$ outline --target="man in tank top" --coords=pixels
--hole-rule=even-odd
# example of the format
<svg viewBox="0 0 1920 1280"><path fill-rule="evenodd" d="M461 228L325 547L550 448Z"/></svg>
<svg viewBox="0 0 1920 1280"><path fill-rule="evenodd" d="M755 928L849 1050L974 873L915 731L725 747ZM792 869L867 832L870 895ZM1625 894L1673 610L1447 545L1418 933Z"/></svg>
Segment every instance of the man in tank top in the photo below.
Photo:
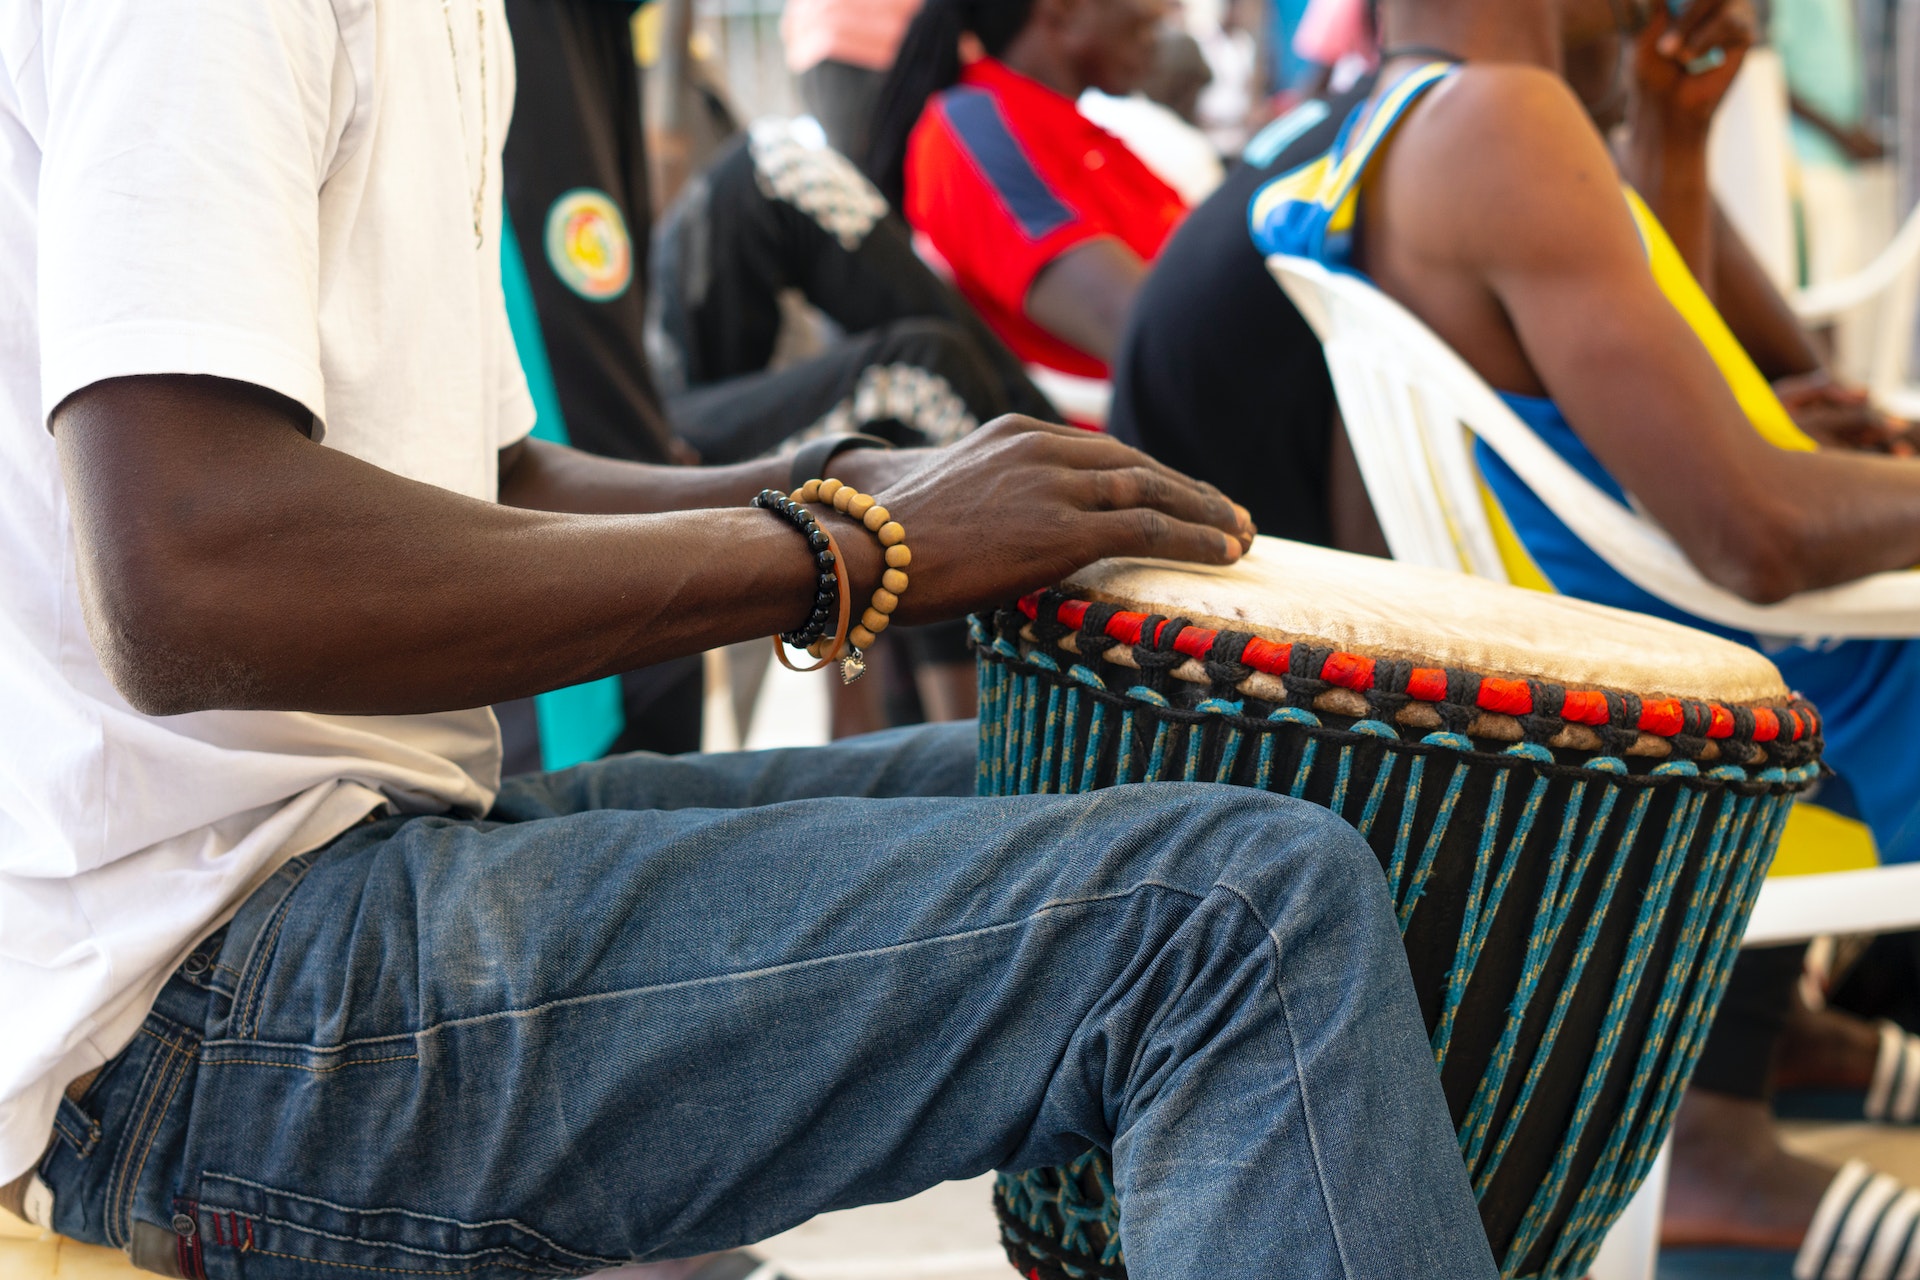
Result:
<svg viewBox="0 0 1920 1280"><path fill-rule="evenodd" d="M1541 0L1516 6L1461 0L1442 6L1387 0L1382 17L1387 54L1373 99L1354 111L1329 152L1268 184L1250 212L1258 245L1362 273L1416 313L1471 364L1542 439L1604 489L1636 497L1706 577L1751 600L1766 601L1920 562L1920 467L1869 453L1815 451L1714 309L1716 217L1705 191L1705 111L1696 130L1650 134L1635 177L1663 207L1660 220L1622 182L1602 138L1565 78L1564 48L1602 42L1615 28L1640 36L1635 56L1665 78L1669 99L1716 100L1738 57L1713 68L1698 60L1729 37L1725 9L1700 9L1683 22L1594 0ZM1728 1098L1694 1089L1681 1116L1679 1159L1666 1229L1669 1242L1702 1247L1674 1264L1724 1259L1726 1249L1753 1249L1748 1267L1825 1266L1841 1233L1868 1239L1874 1266L1901 1259L1920 1198L1859 1194L1852 1180L1789 1156L1774 1143L1765 1098ZM1844 809L1882 862L1920 858L1920 789L1897 739L1920 698L1920 644L1878 641L1767 646L1785 676L1828 712L1828 758L1843 779L1822 798ZM1512 547L1508 569L1515 581L1705 625L1627 583L1482 446L1477 457Z"/></svg>

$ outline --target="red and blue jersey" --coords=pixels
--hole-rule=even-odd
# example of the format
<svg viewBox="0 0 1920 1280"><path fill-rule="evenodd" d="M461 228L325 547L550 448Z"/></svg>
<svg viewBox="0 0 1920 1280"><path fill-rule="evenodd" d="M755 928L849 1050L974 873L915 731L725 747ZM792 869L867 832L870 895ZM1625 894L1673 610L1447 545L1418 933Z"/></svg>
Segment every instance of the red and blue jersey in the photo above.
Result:
<svg viewBox="0 0 1920 1280"><path fill-rule="evenodd" d="M1082 116L1072 100L988 57L967 66L958 85L931 98L909 141L905 173L905 216L951 269L956 285L1004 341L1024 360L1080 376L1106 378L1107 365L1046 332L1026 317L1024 307L1033 282L1047 265L1082 243L1102 237L1117 239L1146 261L1155 257L1189 209L1179 196L1119 140Z"/></svg>

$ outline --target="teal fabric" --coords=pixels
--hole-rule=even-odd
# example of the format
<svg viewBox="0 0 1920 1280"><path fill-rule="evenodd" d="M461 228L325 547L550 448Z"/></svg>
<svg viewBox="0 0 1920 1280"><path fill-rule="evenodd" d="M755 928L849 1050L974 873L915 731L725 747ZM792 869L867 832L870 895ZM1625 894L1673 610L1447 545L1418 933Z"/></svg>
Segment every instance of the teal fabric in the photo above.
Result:
<svg viewBox="0 0 1920 1280"><path fill-rule="evenodd" d="M620 679L611 677L538 695L535 701L541 744L542 766L547 770L557 770L599 758L611 747L624 726ZM534 438L565 445L569 439L526 270L511 222L503 220L502 251L502 283L513 337L537 412Z"/></svg>
<svg viewBox="0 0 1920 1280"><path fill-rule="evenodd" d="M1791 91L1832 119L1845 125L1861 122L1865 112L1865 74L1853 8L1847 0L1775 0L1770 41L1781 56ZM1792 122L1794 145L1802 163L1850 168L1851 162L1842 150L1817 129L1796 117Z"/></svg>

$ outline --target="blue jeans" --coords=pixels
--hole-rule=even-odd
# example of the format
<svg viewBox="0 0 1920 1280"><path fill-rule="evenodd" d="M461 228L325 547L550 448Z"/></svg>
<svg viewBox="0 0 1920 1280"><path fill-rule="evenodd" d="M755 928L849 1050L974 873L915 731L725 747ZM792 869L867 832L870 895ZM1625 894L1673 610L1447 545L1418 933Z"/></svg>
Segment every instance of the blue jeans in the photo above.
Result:
<svg viewBox="0 0 1920 1280"><path fill-rule="evenodd" d="M632 756L509 781L488 818L398 817L364 824L283 868L171 981L141 1034L61 1116L61 1132L42 1167L61 1233L120 1246L162 1240L185 1275L254 1278L561 1275L748 1245L827 1210L902 1198L942 1181L1069 1160L1094 1143L1112 1152L1131 1272L1140 1279L1494 1277L1374 856L1348 827L1316 807L1248 789L1157 783L1076 796L975 799L972 725L882 734L823 749L705 757Z"/></svg>

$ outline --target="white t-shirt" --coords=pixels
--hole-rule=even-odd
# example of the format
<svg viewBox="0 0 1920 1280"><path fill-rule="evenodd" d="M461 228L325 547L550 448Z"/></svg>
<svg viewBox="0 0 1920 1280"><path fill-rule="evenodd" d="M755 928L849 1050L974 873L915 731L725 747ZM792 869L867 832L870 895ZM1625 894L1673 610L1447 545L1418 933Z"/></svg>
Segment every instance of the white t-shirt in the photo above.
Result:
<svg viewBox="0 0 1920 1280"><path fill-rule="evenodd" d="M132 711L103 674L83 623L69 513L47 417L70 393L107 377L153 373L210 374L272 388L311 409L323 443L417 480L490 501L496 494L498 449L526 433L535 417L507 326L499 274L500 155L515 83L501 0L352 0L8 0L0 6L0 1026L0 1183L28 1168L47 1146L60 1090L127 1044L171 968L284 859L326 841L384 802L406 811L485 811L498 784L499 738L488 709L393 718L220 711L154 719ZM474 237L475 192L483 210L484 243Z"/></svg>

